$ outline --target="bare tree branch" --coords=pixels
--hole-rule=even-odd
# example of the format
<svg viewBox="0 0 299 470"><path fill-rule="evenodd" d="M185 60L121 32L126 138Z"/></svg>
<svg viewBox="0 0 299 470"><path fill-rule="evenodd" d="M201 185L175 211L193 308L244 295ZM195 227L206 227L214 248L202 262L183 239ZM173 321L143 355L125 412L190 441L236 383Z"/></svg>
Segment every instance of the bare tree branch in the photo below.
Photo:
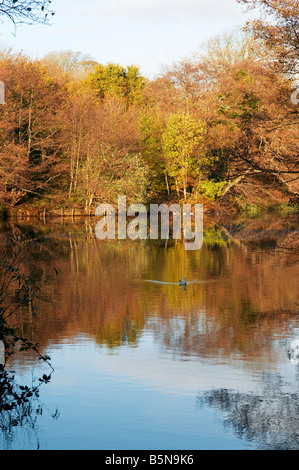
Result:
<svg viewBox="0 0 299 470"><path fill-rule="evenodd" d="M0 0L0 17L8 18L16 26L23 24L30 24L39 23L43 24L48 23L51 17L55 15L55 13L50 7L52 0Z"/></svg>

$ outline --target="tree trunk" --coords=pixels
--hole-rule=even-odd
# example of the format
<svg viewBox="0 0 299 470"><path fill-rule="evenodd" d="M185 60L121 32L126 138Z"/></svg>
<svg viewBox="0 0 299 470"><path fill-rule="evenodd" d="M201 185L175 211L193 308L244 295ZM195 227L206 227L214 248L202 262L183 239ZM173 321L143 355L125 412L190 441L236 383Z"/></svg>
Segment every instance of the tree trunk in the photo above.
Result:
<svg viewBox="0 0 299 470"><path fill-rule="evenodd" d="M175 179L176 193L177 191L178 196L180 196L180 194L178 184L177 179Z"/></svg>
<svg viewBox="0 0 299 470"><path fill-rule="evenodd" d="M31 148L32 142L32 114L33 96L33 91L31 91L30 102L29 112L28 123L28 159L30 159Z"/></svg>
<svg viewBox="0 0 299 470"><path fill-rule="evenodd" d="M170 195L170 189L169 185L168 176L166 172L165 174L165 178L167 190L168 195Z"/></svg>
<svg viewBox="0 0 299 470"><path fill-rule="evenodd" d="M184 179L183 185L184 195L184 199L186 202L187 196L187 183Z"/></svg>

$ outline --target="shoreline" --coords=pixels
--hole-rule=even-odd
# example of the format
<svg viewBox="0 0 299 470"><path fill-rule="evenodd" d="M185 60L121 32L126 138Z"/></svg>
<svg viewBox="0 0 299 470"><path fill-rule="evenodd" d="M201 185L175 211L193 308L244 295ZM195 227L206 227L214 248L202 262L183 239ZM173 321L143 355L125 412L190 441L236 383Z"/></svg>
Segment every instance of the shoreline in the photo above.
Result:
<svg viewBox="0 0 299 470"><path fill-rule="evenodd" d="M22 207L13 210L0 207L0 220L26 220L35 219L40 220L67 219L92 218L97 217L95 214L96 208L86 210L81 208L59 208L55 209ZM239 216L249 217L258 216L269 214L279 214L283 216L292 216L299 215L299 205L292 205L280 204L265 207L250 205L246 209L240 210L232 205L220 205L216 203L203 204L203 209L204 215L217 218L228 217L232 219ZM168 203L169 207L176 202ZM183 204L178 203L182 209ZM117 214L118 210L115 210L115 214ZM190 203L188 204L195 205L195 203Z"/></svg>

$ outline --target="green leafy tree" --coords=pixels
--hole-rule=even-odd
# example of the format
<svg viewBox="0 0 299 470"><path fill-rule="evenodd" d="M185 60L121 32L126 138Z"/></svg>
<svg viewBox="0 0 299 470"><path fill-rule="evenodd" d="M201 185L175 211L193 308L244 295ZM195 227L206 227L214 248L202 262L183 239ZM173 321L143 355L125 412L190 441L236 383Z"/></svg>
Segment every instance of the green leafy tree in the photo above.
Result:
<svg viewBox="0 0 299 470"><path fill-rule="evenodd" d="M133 65L126 67L116 64L110 63L106 65L99 64L95 69L93 73L88 77L87 82L92 88L96 90L101 99L103 99L108 96L115 95L126 100L129 104L133 104L139 101L141 98L144 85L144 79L140 74L139 68Z"/></svg>
<svg viewBox="0 0 299 470"><path fill-rule="evenodd" d="M166 164L162 147L162 137L165 130L165 121L159 108L152 110L145 109L139 122L139 128L141 135L141 142L142 156L150 170L151 190L154 195L164 193L166 188L168 195L170 194L170 185L168 179L168 174L166 171Z"/></svg>
<svg viewBox="0 0 299 470"><path fill-rule="evenodd" d="M183 189L185 201L186 200L188 184L190 176L198 171L200 167L200 160L202 156L202 148L205 132L205 126L202 122L195 119L187 114L172 114L168 120L166 130L163 136L163 151L166 161L166 171L170 176L174 178L178 195L181 186Z"/></svg>

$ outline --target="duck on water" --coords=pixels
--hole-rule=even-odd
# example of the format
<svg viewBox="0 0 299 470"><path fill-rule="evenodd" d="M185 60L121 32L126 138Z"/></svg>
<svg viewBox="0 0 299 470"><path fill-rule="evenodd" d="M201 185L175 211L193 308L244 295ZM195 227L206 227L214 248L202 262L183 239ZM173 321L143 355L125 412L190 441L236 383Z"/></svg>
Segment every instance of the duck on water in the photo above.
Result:
<svg viewBox="0 0 299 470"><path fill-rule="evenodd" d="M196 280L188 281L188 283L185 276L182 281L181 279L179 282L179 283L172 282L168 282L155 280L145 280L142 282L155 283L153 284L164 285L170 285L179 286L184 288L185 291L187 286L187 285L196 284L204 284L214 282L219 282L219 280Z"/></svg>
<svg viewBox="0 0 299 470"><path fill-rule="evenodd" d="M179 285L184 288L185 291L186 289L187 284L186 277L184 277L182 282L182 280L179 281Z"/></svg>

